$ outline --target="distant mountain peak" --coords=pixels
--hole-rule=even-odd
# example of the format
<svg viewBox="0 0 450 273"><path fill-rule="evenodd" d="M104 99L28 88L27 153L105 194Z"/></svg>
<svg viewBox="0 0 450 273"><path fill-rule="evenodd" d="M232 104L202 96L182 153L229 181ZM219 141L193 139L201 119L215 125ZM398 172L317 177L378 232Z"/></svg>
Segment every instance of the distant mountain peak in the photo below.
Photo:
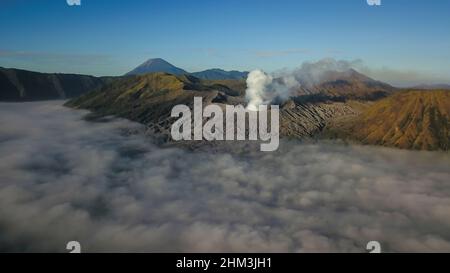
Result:
<svg viewBox="0 0 450 273"><path fill-rule="evenodd" d="M173 66L173 65L168 62L165 60L161 58L151 58L149 59L142 64L143 65L153 65L157 64L159 65L161 64Z"/></svg>
<svg viewBox="0 0 450 273"><path fill-rule="evenodd" d="M234 70L230 71L226 71L219 68L215 68L197 72L193 73L190 73L180 68L173 65L167 61L161 58L151 58L146 61L125 75L141 75L151 73L159 72L163 72L176 75L180 75L189 74L196 77L201 79L212 80L218 80L233 79L238 80L245 79L249 72L242 72Z"/></svg>
<svg viewBox="0 0 450 273"><path fill-rule="evenodd" d="M139 75L156 72L164 72L176 75L188 74L188 72L184 70L173 65L165 60L161 58L151 58L140 65L131 71L126 74L127 75Z"/></svg>
<svg viewBox="0 0 450 273"><path fill-rule="evenodd" d="M192 75L199 78L210 80L217 80L232 79L239 80L247 78L248 72L243 72L234 70L228 71L218 68L214 68L198 72L195 72L190 75Z"/></svg>

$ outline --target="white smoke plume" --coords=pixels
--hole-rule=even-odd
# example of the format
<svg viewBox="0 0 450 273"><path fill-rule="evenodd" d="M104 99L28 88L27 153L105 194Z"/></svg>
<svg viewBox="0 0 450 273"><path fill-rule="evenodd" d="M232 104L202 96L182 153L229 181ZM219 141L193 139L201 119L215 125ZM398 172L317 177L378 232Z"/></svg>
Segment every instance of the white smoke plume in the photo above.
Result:
<svg viewBox="0 0 450 273"><path fill-rule="evenodd" d="M273 79L271 76L260 70L255 70L250 72L248 76L246 81L247 85L246 94L246 98L248 102L247 109L254 111L258 111L258 106L264 103L267 99L269 93L268 88L271 83L272 83Z"/></svg>
<svg viewBox="0 0 450 273"><path fill-rule="evenodd" d="M331 76L330 74L338 72L339 73L349 72L353 69L358 69L362 67L362 60L357 60L353 61L337 60L331 58L327 58L314 62L305 62L299 67L290 72L289 71L279 72L281 78L287 76L285 75L290 75L296 79L300 84L307 86L312 86L330 80Z"/></svg>
<svg viewBox="0 0 450 273"><path fill-rule="evenodd" d="M260 70L255 70L249 73L247 80L247 85L246 96L248 104L247 109L257 109L259 105L272 103L275 101L284 101L296 93L297 90L301 87L309 88L313 86L332 79L333 75L337 73L344 73L349 72L353 69L362 68L362 61L358 60L353 61L337 60L331 58L327 58L314 62L305 62L298 68L291 70L283 70L277 71L269 75Z"/></svg>
<svg viewBox="0 0 450 273"><path fill-rule="evenodd" d="M257 111L259 105L274 103L274 100L283 101L290 97L291 93L295 88L299 88L300 84L298 82L295 78L289 75L284 76L276 78L266 73L261 70L254 70L249 73L247 80L246 98L248 103L247 108L248 109L253 111Z"/></svg>

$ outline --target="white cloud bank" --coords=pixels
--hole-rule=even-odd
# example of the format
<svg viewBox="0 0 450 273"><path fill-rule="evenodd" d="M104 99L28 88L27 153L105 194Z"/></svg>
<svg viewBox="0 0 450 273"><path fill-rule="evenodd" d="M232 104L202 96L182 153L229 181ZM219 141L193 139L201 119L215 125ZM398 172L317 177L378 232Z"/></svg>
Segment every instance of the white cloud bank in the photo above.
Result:
<svg viewBox="0 0 450 273"><path fill-rule="evenodd" d="M381 148L324 144L303 144L296 142L281 142L279 152L242 155L225 153L191 152L175 148L163 149L156 147L139 135L128 135L123 129L138 126L126 121L114 121L102 123L91 123L80 120L83 112L66 109L56 102L0 104L0 251L65 251L65 245L69 240L81 241L83 251L146 251L219 252L223 251L292 252L362 252L367 241L378 240L385 251L450 251L450 159L448 154L404 151Z"/></svg>

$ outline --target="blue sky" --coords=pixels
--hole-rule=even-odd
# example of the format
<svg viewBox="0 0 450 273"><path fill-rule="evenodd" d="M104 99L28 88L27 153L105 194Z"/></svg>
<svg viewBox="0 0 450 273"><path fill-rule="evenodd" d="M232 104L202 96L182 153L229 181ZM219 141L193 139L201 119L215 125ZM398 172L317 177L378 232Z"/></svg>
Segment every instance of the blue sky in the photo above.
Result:
<svg viewBox="0 0 450 273"><path fill-rule="evenodd" d="M419 82L450 82L450 0L383 0L380 7L369 6L365 0L183 0L81 0L81 6L68 6L65 0L1 0L0 5L0 66L20 68L45 72L66 72L99 75L122 75L150 57L160 57L191 72L216 67L227 69L249 70L259 68L271 71L283 68L293 68L305 61L313 61L328 57L347 60L361 59L366 67L367 73L382 80L404 84Z"/></svg>

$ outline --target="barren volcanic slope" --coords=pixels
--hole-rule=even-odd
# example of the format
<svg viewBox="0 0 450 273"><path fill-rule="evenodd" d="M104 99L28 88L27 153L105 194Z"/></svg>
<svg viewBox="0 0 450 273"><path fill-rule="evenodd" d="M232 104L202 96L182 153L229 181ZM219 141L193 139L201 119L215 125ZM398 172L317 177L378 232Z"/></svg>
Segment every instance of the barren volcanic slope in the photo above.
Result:
<svg viewBox="0 0 450 273"><path fill-rule="evenodd" d="M323 136L327 138L332 137L351 139L367 144L383 145L409 149L439 150L449 150L449 131L450 91L413 91L396 93L378 102L373 102L362 99L367 97L369 89L365 89L359 93L356 88L348 98L342 92L338 98L331 96L325 96L321 93L313 95L294 97L281 105L280 120L280 136L298 138ZM108 84L102 88L84 95L67 103L71 107L88 109L93 112L92 117L100 117L110 115L122 117L145 124L155 132L163 135L165 140L169 139L171 124L176 120L170 117L171 108L179 103L192 106L194 96L204 97L204 105L212 103L225 104L245 104L244 92L245 86L244 81L224 80L220 81L202 80L189 75L180 76L164 73L153 73L144 75L127 77ZM363 97L354 101L350 99L359 94Z"/></svg>
<svg viewBox="0 0 450 273"><path fill-rule="evenodd" d="M113 115L139 122L153 128L156 133L161 133L169 137L170 127L174 119L170 118L170 114L172 107L178 104L192 105L194 96L200 96L204 98L204 105L211 103L223 104L245 104L245 82L241 80L221 80L217 81L203 80L187 75L178 76L165 73L155 73L121 79L100 89L70 101L67 105L71 107L88 109L93 111L92 117L97 117ZM318 101L309 102L313 98L309 97L304 101L297 98L283 103L280 114L281 125L280 130L280 135L294 138L313 137L323 129L329 122L338 117L354 116L360 113L360 105L366 105L363 103L325 100L320 96Z"/></svg>
<svg viewBox="0 0 450 273"><path fill-rule="evenodd" d="M378 102L367 109L364 113L340 128L341 134L357 140L363 143L397 147L409 149L435 150L440 149L445 150L449 150L450 144L450 91L412 91L400 92Z"/></svg>
<svg viewBox="0 0 450 273"><path fill-rule="evenodd" d="M350 119L359 115L362 111L368 107L368 103L363 101L329 101L329 100L314 102L295 102L291 100L282 105L280 113L280 135L291 138L302 138L309 137L316 138L321 134L322 130L331 124L334 124L335 120Z"/></svg>

